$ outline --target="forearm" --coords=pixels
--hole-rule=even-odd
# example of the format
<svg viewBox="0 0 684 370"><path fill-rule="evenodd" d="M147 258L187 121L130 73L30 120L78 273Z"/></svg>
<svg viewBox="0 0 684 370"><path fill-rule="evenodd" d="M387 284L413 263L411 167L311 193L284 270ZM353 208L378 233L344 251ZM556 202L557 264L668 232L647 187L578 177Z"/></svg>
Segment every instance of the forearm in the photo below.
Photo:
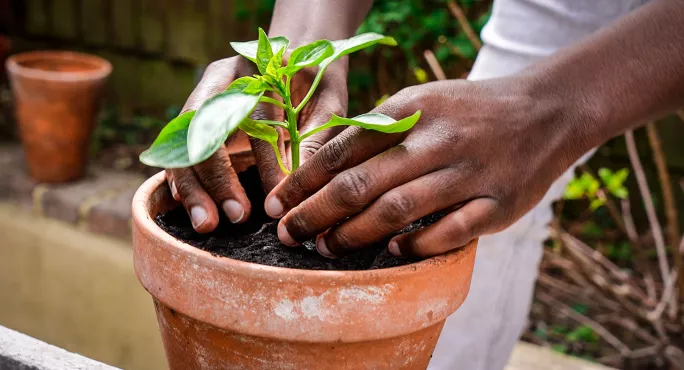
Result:
<svg viewBox="0 0 684 370"><path fill-rule="evenodd" d="M564 50L523 72L523 76L533 78L531 93L552 105L562 105L564 119L558 121L566 127L557 127L553 130L559 135L566 135L577 152L572 154L576 156L620 133L643 124L683 105L684 99L684 0L658 0L642 7L612 25L581 42Z"/></svg>
<svg viewBox="0 0 684 370"><path fill-rule="evenodd" d="M269 36L276 36L281 35L289 38L294 47L320 39L336 40L348 38L353 36L367 14L372 4L372 0L277 0L275 7L269 31Z"/></svg>

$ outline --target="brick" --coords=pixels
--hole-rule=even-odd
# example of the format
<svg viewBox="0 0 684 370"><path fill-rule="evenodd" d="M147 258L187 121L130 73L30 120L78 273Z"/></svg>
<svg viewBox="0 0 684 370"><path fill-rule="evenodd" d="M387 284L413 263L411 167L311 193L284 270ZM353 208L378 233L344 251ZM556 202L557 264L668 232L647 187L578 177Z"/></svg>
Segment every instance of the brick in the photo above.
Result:
<svg viewBox="0 0 684 370"><path fill-rule="evenodd" d="M33 203L33 192L37 184L29 177L25 164L25 160L24 153L20 145L9 145L5 146L0 146L0 168L2 168L3 174L0 180L0 199L5 199L24 206L31 207Z"/></svg>
<svg viewBox="0 0 684 370"><path fill-rule="evenodd" d="M107 199L92 207L89 212L87 218L88 230L95 233L105 234L124 239L129 239L131 236L131 216L132 218L131 206L132 200L137 187L130 187L112 198Z"/></svg>
<svg viewBox="0 0 684 370"><path fill-rule="evenodd" d="M143 182L141 176L133 174L120 172L98 170L94 170L84 179L74 183L49 185L47 190L43 195L41 201L41 208L45 216L56 218L63 221L75 224L81 219L81 213L87 210L90 206L119 193L123 190L130 188L132 184L138 184Z"/></svg>

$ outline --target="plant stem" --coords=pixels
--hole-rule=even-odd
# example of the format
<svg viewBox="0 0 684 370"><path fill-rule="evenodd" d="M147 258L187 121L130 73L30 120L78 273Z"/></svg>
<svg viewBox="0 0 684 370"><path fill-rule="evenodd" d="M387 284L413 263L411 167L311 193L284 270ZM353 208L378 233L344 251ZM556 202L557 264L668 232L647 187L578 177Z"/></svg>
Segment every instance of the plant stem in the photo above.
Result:
<svg viewBox="0 0 684 370"><path fill-rule="evenodd" d="M307 94L301 102L294 111L296 115L300 112L313 95L315 91L321 80L326 68L329 64L325 62L319 65L319 69L315 78ZM288 90L289 94L289 77L287 82Z"/></svg>
<svg viewBox="0 0 684 370"><path fill-rule="evenodd" d="M270 98L270 97L263 96L260 98L260 102L273 104L282 109L285 109L286 107L283 103L275 99Z"/></svg>
<svg viewBox="0 0 684 370"><path fill-rule="evenodd" d="M287 118L288 131L290 136L291 160L291 171L296 170L299 166L299 144L300 142L299 133L297 129L297 116L298 112L292 105L290 93L291 78L289 75L286 79L285 94L285 110ZM300 108L304 105L306 101L301 101ZM312 90L316 87L312 86Z"/></svg>

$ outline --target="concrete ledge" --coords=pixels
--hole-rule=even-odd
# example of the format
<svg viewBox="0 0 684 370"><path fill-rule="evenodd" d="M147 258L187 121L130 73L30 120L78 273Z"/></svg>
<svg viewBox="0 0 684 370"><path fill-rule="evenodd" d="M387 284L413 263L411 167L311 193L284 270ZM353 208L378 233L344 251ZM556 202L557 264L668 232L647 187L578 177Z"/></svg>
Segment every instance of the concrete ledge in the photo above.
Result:
<svg viewBox="0 0 684 370"><path fill-rule="evenodd" d="M112 367L48 344L33 338L1 326L0 327L0 369L7 370L64 370L62 369L114 370L118 368Z"/></svg>
<svg viewBox="0 0 684 370"><path fill-rule="evenodd" d="M7 327L64 349L110 365L132 370L165 369L166 365L151 297L139 284L134 274L132 260L132 248L123 241L93 234L73 225L38 215L24 208L0 202L0 303L0 325Z"/></svg>

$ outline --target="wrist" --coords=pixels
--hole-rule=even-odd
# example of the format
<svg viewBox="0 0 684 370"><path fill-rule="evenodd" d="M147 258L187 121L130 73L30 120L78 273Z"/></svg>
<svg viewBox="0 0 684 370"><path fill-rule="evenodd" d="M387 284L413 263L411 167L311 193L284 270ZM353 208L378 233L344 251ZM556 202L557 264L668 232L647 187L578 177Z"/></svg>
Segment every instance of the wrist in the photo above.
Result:
<svg viewBox="0 0 684 370"><path fill-rule="evenodd" d="M536 117L545 128L550 141L557 146L558 155L564 158L568 166L587 152L610 138L604 131L608 114L600 97L595 97L590 90L576 85L572 81L568 82L562 74L558 77L547 71L536 72L519 76L521 88L535 103Z"/></svg>

